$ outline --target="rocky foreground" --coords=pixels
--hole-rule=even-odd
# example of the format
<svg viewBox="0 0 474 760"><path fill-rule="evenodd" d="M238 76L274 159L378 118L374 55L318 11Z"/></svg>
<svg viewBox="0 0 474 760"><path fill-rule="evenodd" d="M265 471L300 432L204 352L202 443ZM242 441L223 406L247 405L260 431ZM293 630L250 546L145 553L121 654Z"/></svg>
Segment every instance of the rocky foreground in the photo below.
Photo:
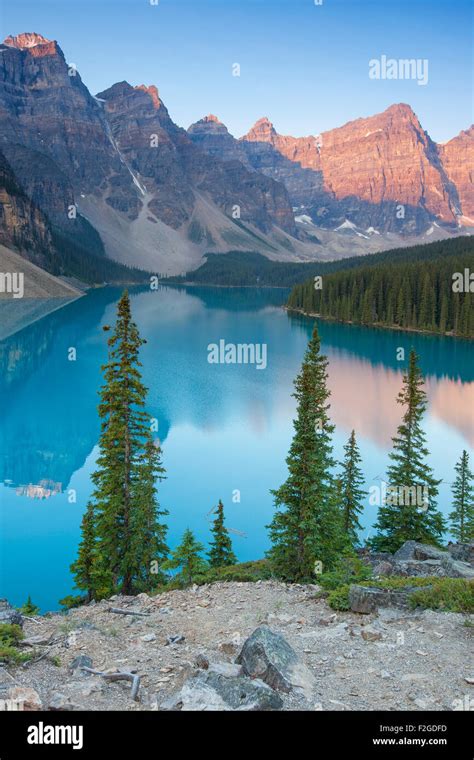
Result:
<svg viewBox="0 0 474 760"><path fill-rule="evenodd" d="M0 667L0 697L7 709L20 702L22 709L77 710L446 710L472 709L474 677L472 666L472 621L464 614L379 607L368 613L334 612L318 594L318 585L291 585L274 581L259 581L255 583L225 582L166 592L158 596L117 597L70 611L67 615L56 614L23 620L24 646L35 648L35 658L25 665ZM3 617L18 614L3 604Z"/></svg>

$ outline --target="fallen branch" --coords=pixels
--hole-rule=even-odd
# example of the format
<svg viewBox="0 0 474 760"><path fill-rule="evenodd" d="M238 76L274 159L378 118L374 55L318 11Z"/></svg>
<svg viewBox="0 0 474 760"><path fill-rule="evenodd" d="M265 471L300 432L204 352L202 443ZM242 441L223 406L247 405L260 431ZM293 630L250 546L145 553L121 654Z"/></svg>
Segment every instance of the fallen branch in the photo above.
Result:
<svg viewBox="0 0 474 760"><path fill-rule="evenodd" d="M129 672L124 672L108 673L92 669L84 666L80 669L91 674L99 676L107 680L112 681L126 680L132 682L131 692L131 696L133 700L137 701L139 686L140 688L140 675Z"/></svg>
<svg viewBox="0 0 474 760"><path fill-rule="evenodd" d="M26 668L33 664L35 664L39 662L50 654L50 650L46 650L42 655L35 659L25 661L22 665L23 668Z"/></svg>
<svg viewBox="0 0 474 760"><path fill-rule="evenodd" d="M129 610L124 610L119 608L115 608L111 607L108 611L115 614L129 615L144 616L149 616L149 612L140 612Z"/></svg>

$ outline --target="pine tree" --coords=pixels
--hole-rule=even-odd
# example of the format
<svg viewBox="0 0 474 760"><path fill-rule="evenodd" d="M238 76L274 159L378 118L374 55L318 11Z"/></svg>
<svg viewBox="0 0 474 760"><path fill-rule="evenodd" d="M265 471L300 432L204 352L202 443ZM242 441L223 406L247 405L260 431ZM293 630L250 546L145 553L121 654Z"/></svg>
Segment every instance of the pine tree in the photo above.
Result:
<svg viewBox="0 0 474 760"><path fill-rule="evenodd" d="M86 592L86 602L91 601L94 596L95 587L94 572L95 533L94 524L94 507L92 503L89 503L82 519L81 526L81 541L79 547L77 558L70 568L75 580L75 587Z"/></svg>
<svg viewBox="0 0 474 760"><path fill-rule="evenodd" d="M232 550L232 543L227 529L224 524L224 508L221 500L219 500L217 511L217 516L214 521L212 531L214 538L210 545L210 550L208 555L210 567L221 567L236 564L237 560L235 555Z"/></svg>
<svg viewBox="0 0 474 760"><path fill-rule="evenodd" d="M445 527L443 518L437 509L436 498L440 481L435 480L426 459L429 453L425 444L426 438L421 426L421 421L427 405L426 396L423 386L424 380L418 365L418 358L413 348L410 353L408 370L403 378L403 387L398 396L397 402L405 407L405 411L402 422L398 427L397 434L392 440L394 445L390 457L392 464L388 469L388 481L387 496L379 509L378 518L374 527L377 533L370 543L376 550L394 552L407 540L414 540L430 544L439 544Z"/></svg>
<svg viewBox="0 0 474 760"><path fill-rule="evenodd" d="M363 489L364 479L362 472L359 466L361 458L357 444L354 430L352 430L348 443L344 447L345 456L342 465L343 469L341 479L341 500L343 519L343 526L350 539L352 545L358 544L358 531L362 529L357 516L363 512L362 499L366 493Z"/></svg>
<svg viewBox="0 0 474 760"><path fill-rule="evenodd" d="M204 550L204 546L196 540L191 530L187 528L183 535L182 542L171 554L170 559L166 561L163 567L167 570L171 570L181 568L180 572L175 576L178 580L182 581L184 585L188 585L192 584L196 577L206 571L207 565L201 555Z"/></svg>
<svg viewBox="0 0 474 760"><path fill-rule="evenodd" d="M287 480L279 489L272 492L275 500L276 514L268 527L272 544L268 556L276 572L289 581L314 578L315 563L321 563L324 571L330 570L342 549L344 542L341 514L338 508L336 489L331 470L335 463L332 457L331 435L334 429L328 417L327 358L320 353L320 341L316 325L300 371L296 379L294 396L297 400L297 417L294 423L295 432L287 459L289 474Z"/></svg>
<svg viewBox="0 0 474 760"><path fill-rule="evenodd" d="M453 497L453 510L449 516L453 536L460 542L466 542L474 540L474 497L473 474L469 467L469 454L464 450L459 461L455 466L456 476L452 489Z"/></svg>
<svg viewBox="0 0 474 760"><path fill-rule="evenodd" d="M40 608L32 602L31 595L28 595L27 600L20 609L21 613L26 616L35 616L39 614Z"/></svg>
<svg viewBox="0 0 474 760"><path fill-rule="evenodd" d="M145 455L143 461L138 468L136 490L136 498L133 505L132 518L131 574L135 578L134 585L136 590L149 590L160 583L165 582L166 577L163 571L163 566L170 552L166 542L167 527L162 523L161 519L168 514L167 510L160 509L157 499L156 481L164 479L164 469L161 463L161 450L149 433L145 446Z"/></svg>
<svg viewBox="0 0 474 760"><path fill-rule="evenodd" d="M107 362L103 367L105 382L100 394L99 415L102 422L97 468L92 477L95 489L92 495L93 513L91 519L94 532L94 549L92 553L92 593L95 598L109 596L114 593L133 594L152 582L150 564L154 560L161 561L166 551L164 539L166 529L158 520L165 513L160 511L156 502L155 477L162 478L164 471L160 462L159 451L152 453L152 442L148 417L144 408L147 390L141 381L139 351L145 341L141 339L136 325L132 320L129 297L126 290L119 300L115 330L108 341L109 353ZM81 576L83 565L81 561L75 571L79 588L84 588Z"/></svg>

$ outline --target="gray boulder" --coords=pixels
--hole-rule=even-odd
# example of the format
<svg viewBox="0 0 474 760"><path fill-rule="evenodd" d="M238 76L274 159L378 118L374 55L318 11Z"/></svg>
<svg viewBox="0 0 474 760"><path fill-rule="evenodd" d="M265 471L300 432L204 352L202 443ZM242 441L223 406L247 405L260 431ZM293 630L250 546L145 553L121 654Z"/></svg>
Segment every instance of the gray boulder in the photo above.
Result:
<svg viewBox="0 0 474 760"><path fill-rule="evenodd" d="M23 618L20 612L10 605L6 598L2 598L4 599L0 599L0 624L15 624L23 627Z"/></svg>
<svg viewBox="0 0 474 760"><path fill-rule="evenodd" d="M168 710L197 711L263 711L280 710L283 706L283 702L280 696L262 681L241 676L237 677L233 676L229 677L217 672L209 670L200 672L187 681L177 695L161 705L161 709Z"/></svg>
<svg viewBox="0 0 474 760"><path fill-rule="evenodd" d="M444 577L449 576L449 569L443 565L443 561L439 559L432 560L408 560L393 562L392 565L394 575L406 577L412 576L425 577L429 576Z"/></svg>
<svg viewBox="0 0 474 760"><path fill-rule="evenodd" d="M375 587L368 587L352 585L349 590L349 599L350 609L354 612L365 614L369 614L376 611L380 607L394 607L402 609L408 608L410 595L420 588L412 586L401 589L382 589Z"/></svg>
<svg viewBox="0 0 474 760"><path fill-rule="evenodd" d="M407 541L393 554L393 559L398 560L440 560L448 553L439 548L414 541Z"/></svg>
<svg viewBox="0 0 474 760"><path fill-rule="evenodd" d="M273 689L288 693L293 689L302 691L307 698L311 697L314 684L313 676L306 666L300 661L296 653L282 635L271 630L268 626L262 625L254 631L250 637L246 640L236 662L242 666L242 672L252 678L259 678Z"/></svg>
<svg viewBox="0 0 474 760"><path fill-rule="evenodd" d="M442 565L445 570L447 576L455 578L462 578L468 580L474 579L474 568L467 563L462 561L455 560L448 554L442 561Z"/></svg>
<svg viewBox="0 0 474 760"><path fill-rule="evenodd" d="M468 543L450 543L447 548L447 550L454 560L468 563L469 565L474 566L474 542L470 542Z"/></svg>

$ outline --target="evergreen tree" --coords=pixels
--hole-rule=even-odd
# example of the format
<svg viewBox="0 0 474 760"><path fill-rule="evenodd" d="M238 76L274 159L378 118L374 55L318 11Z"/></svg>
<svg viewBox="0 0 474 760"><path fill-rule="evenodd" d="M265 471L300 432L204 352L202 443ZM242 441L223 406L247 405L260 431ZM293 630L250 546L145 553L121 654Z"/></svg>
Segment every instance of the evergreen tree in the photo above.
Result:
<svg viewBox="0 0 474 760"><path fill-rule="evenodd" d="M214 538L210 545L210 550L208 554L210 567L222 567L236 564L237 560L235 555L232 550L232 543L227 529L224 524L224 508L221 500L219 500L217 511L217 516L214 521L212 531Z"/></svg>
<svg viewBox="0 0 474 760"><path fill-rule="evenodd" d="M133 506L132 517L132 545L131 549L132 563L131 571L135 581L135 590L149 590L160 583L165 582L166 577L163 571L163 566L169 554L169 549L166 542L167 527L161 520L169 511L160 509L157 499L156 481L164 479L164 469L161 463L161 448L153 442L149 434L145 446L145 456L138 469L138 481L136 485L136 499Z"/></svg>
<svg viewBox="0 0 474 760"><path fill-rule="evenodd" d="M397 402L406 408L396 436L392 439L394 445L390 457L392 463L388 470L388 481L387 496L379 509L378 518L374 527L377 533L370 543L376 550L394 552L407 540L414 540L430 544L439 544L445 527L443 518L437 509L436 498L440 481L435 480L426 459L429 453L425 444L426 438L421 426L421 421L427 405L426 396L423 386L424 380L418 365L418 358L413 348L410 353L408 370L403 378L403 387L398 396Z"/></svg>
<svg viewBox="0 0 474 760"><path fill-rule="evenodd" d="M359 522L358 515L363 512L362 499L366 493L363 489L364 479L360 467L361 458L357 444L354 430L352 430L348 443L344 447L345 456L342 465L343 469L341 479L341 499L343 518L343 526L350 539L352 545L358 544L358 530L362 530Z"/></svg>
<svg viewBox="0 0 474 760"><path fill-rule="evenodd" d="M466 542L474 540L474 497L473 474L469 467L469 454L464 450L459 461L455 466L456 476L452 489L453 497L453 511L449 514L452 535L460 542Z"/></svg>
<svg viewBox="0 0 474 760"><path fill-rule="evenodd" d="M153 444L149 427L149 419L144 408L147 390L141 381L139 351L145 341L141 339L136 325L132 320L129 297L126 290L119 300L115 330L108 341L109 353L107 362L103 367L105 382L100 394L99 415L101 419L101 432L96 470L92 476L95 489L92 495L92 509L89 520L93 528L87 526L87 538L90 542L89 530L93 530L94 544L92 555L92 589L84 585L83 570L85 566L80 558L85 544L85 537L79 551L78 566L73 571L79 588L87 588L95 598L109 596L114 593L132 594L152 584L151 561L160 562L166 553L164 540L166 529L158 520L165 512L160 511L156 499L155 477L163 478L164 470L160 462L159 450L152 451ZM91 557L88 548L85 557Z"/></svg>
<svg viewBox="0 0 474 760"><path fill-rule="evenodd" d="M191 530L187 528L183 535L182 542L171 554L170 559L166 561L163 567L168 570L181 568L180 572L174 577L182 581L184 585L188 585L192 584L196 577L206 571L207 565L201 555L204 550L204 546L196 540Z"/></svg>
<svg viewBox="0 0 474 760"><path fill-rule="evenodd" d="M276 572L289 581L314 578L315 563L320 562L324 571L330 570L339 555L344 543L341 514L337 504L337 493L331 471L333 465L331 437L334 427L330 422L328 415L327 358L320 353L320 340L316 325L300 371L296 379L294 396L297 400L297 417L294 423L295 432L287 459L289 474L285 483L273 493L277 512L268 528L272 545L268 555Z"/></svg>
<svg viewBox="0 0 474 760"><path fill-rule="evenodd" d="M35 616L39 614L40 610L38 606L33 603L30 595L28 595L27 600L20 609L21 613L26 616Z"/></svg>
<svg viewBox="0 0 474 760"><path fill-rule="evenodd" d="M95 587L94 574L95 531L94 528L94 507L92 503L89 503L82 519L81 526L81 541L79 547L77 558L70 568L75 580L75 587L86 592L86 602L91 601L94 596Z"/></svg>

